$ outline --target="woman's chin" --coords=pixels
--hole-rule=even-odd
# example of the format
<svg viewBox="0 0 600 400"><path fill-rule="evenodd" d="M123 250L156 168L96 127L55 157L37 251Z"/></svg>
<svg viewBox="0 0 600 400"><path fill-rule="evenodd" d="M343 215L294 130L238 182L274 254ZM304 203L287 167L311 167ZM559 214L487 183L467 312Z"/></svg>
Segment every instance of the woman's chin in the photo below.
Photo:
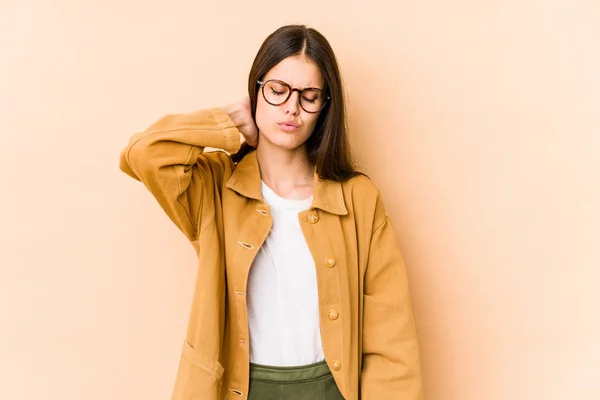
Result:
<svg viewBox="0 0 600 400"><path fill-rule="evenodd" d="M264 141L269 143L269 147L277 147L283 149L289 150L293 150L301 146L305 141L300 137L299 132L290 133L282 132L277 132L275 133L267 134L261 133L260 139Z"/></svg>

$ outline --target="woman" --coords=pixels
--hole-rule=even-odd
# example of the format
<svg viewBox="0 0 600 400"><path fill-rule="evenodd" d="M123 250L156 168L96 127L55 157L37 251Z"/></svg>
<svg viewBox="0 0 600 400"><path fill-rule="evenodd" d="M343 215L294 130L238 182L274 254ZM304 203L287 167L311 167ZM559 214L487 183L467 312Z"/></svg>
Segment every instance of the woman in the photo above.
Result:
<svg viewBox="0 0 600 400"><path fill-rule="evenodd" d="M344 101L340 75L334 54L327 40L314 29L293 25L279 28L263 42L249 74L249 98L223 107L164 117L142 133L134 135L121 155L121 170L145 184L168 215L194 245L199 258L194 297L173 396L177 400L208 399L355 399L422 399L422 389L418 348L404 264L378 190L368 178L353 169L346 134ZM205 146L223 150L204 153ZM240 149L240 132L246 140Z"/></svg>

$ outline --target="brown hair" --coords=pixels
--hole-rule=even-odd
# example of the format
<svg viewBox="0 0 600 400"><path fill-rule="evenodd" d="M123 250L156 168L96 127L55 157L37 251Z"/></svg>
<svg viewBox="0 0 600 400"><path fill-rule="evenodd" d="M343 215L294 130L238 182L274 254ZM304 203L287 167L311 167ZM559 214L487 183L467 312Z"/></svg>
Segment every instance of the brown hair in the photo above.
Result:
<svg viewBox="0 0 600 400"><path fill-rule="evenodd" d="M346 116L345 104L341 77L336 58L330 45L323 35L316 30L302 25L290 25L281 27L267 37L260 48L255 58L249 74L248 89L253 117L255 118L258 93L257 80L261 80L267 72L284 59L291 56L302 54L306 56L317 64L324 78L325 84L325 90L331 98L319 116L313 132L306 142L308 157L310 162L316 165L316 171L321 179L328 179L340 182L362 173L355 170L347 137ZM238 162L247 154L254 149L245 142L239 151L232 156L234 162Z"/></svg>

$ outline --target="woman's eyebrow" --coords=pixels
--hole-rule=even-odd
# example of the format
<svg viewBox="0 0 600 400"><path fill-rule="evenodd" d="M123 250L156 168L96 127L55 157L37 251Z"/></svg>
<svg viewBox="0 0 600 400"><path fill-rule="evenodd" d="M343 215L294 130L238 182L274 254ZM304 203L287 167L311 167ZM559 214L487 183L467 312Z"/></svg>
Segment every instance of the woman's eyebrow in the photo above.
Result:
<svg viewBox="0 0 600 400"><path fill-rule="evenodd" d="M289 85L293 88L303 89L308 88L314 88L322 90L318 85L313 84L301 86L295 86L291 84L287 81L286 80L274 77L268 77L270 78L265 78L264 81L265 82L269 80L275 80L279 81L284 82Z"/></svg>

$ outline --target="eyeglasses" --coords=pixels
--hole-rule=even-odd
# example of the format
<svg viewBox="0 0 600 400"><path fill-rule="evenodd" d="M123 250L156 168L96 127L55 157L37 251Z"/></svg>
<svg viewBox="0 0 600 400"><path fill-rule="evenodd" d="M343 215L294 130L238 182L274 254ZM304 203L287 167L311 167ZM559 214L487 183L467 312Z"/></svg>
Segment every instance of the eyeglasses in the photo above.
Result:
<svg viewBox="0 0 600 400"><path fill-rule="evenodd" d="M290 97L293 91L297 91L299 94L299 100L301 108L308 113L316 113L323 109L328 101L332 98L325 95L321 89L317 88L306 88L301 90L297 88L293 88L285 82L278 80L269 80L265 82L258 80L257 82L261 87L263 96L266 102L275 106L285 103Z"/></svg>

